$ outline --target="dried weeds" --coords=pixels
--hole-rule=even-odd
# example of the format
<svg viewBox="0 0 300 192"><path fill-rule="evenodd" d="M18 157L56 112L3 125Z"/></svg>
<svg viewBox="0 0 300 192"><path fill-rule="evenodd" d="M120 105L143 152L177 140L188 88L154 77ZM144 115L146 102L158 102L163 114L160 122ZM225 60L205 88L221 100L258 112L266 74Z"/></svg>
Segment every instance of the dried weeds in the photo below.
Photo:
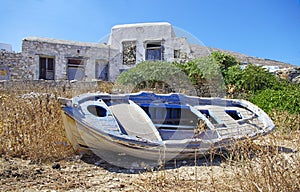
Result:
<svg viewBox="0 0 300 192"><path fill-rule="evenodd" d="M261 137L254 141L248 140L236 143L229 149L220 153L212 153L207 157L181 161L168 162L165 166L159 169L147 170L127 170L112 166L97 157L78 156L69 144L65 134L60 112L60 105L56 99L60 96L70 97L75 92L66 88L46 86L33 86L27 85L25 91L23 86L17 86L12 89L1 90L0 97L0 191L6 191L47 190L66 191L70 190L93 191L300 191L300 116L276 111L272 112L271 116L276 125L276 131L269 135ZM111 92L112 84L104 84L89 91L96 91ZM76 94L80 91L84 92L88 90L77 90Z"/></svg>

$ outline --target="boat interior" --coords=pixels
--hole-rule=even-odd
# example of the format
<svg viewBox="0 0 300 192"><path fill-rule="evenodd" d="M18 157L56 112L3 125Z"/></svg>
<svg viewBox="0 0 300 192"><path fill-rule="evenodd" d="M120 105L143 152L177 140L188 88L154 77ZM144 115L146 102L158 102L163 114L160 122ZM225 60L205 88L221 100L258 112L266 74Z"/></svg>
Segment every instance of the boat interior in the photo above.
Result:
<svg viewBox="0 0 300 192"><path fill-rule="evenodd" d="M263 124L255 113L246 108L227 101L218 102L207 99L200 100L196 99L187 101L185 97L184 99L172 95L167 98L167 96L159 97L156 95L155 99L148 96L144 97L131 96L127 97L100 97L95 99L104 103L112 113L118 123L122 133L138 137L154 140L178 140L195 138L207 131L216 132L219 137L228 138L237 137L241 135L249 135L265 126ZM98 107L89 111L95 115L104 117L106 114L106 108ZM90 107L94 106L86 106Z"/></svg>

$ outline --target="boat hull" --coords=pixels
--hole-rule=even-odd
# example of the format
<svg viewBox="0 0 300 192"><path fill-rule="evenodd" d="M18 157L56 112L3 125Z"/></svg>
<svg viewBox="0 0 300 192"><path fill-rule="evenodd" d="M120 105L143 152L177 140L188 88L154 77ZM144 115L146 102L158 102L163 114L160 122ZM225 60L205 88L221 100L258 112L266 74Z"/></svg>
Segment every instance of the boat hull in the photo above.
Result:
<svg viewBox="0 0 300 192"><path fill-rule="evenodd" d="M103 159L115 165L123 156L131 156L137 158L146 160L150 160L158 163L161 162L166 162L172 159L184 159L191 158L197 156L201 156L206 154L211 151L212 143L202 143L198 141L194 148L187 148L189 143L182 143L182 145L161 143L161 145L153 146L142 146L137 144L131 143L126 142L119 139L114 139L108 136L105 136L93 130L87 126L76 120L66 113L63 113L62 115L64 122L67 135L68 139L74 148L79 151L87 153L88 151L92 152ZM124 162L121 164L124 165Z"/></svg>
<svg viewBox="0 0 300 192"><path fill-rule="evenodd" d="M250 138L253 139L260 135L266 134L274 129L274 125L271 119L260 109L249 102L245 101L208 98L203 99L180 95L158 95L143 92L138 94L128 95L112 96L105 94L84 94L69 100L63 99L66 101L62 111L62 115L68 139L74 148L81 152L91 151L95 154L111 164L131 168L133 160L152 161L156 164L160 164L173 159L184 159L202 156L212 152L232 145L232 141ZM198 125L205 125L203 130L198 130ZM150 135L144 133L148 131L153 133ZM201 120L201 123L195 122Z"/></svg>

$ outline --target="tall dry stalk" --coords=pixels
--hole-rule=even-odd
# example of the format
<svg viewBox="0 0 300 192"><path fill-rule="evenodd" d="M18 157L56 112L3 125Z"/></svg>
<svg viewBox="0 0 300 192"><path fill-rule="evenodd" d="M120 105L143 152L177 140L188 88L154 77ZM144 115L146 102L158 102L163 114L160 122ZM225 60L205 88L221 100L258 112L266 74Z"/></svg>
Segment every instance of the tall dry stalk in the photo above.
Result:
<svg viewBox="0 0 300 192"><path fill-rule="evenodd" d="M43 161L48 159L51 160L63 157L63 158L72 153L71 147L70 147L66 138L60 114L60 105L54 95L48 94L40 94L28 96L27 98L22 98L18 95L14 94L10 94L6 99L2 99L0 108L2 126L0 134L1 138L0 144L3 151L2 151L5 155L25 157L35 160Z"/></svg>
<svg viewBox="0 0 300 192"><path fill-rule="evenodd" d="M27 82L18 82L13 86L0 88L0 154L5 155L23 157L38 161L43 161L64 158L70 156L73 152L72 148L68 143L62 121L61 114L61 106L57 98L60 96L71 97L76 94L87 92L87 88L83 87L79 89L73 89L62 86L54 86L48 83L41 83L39 84ZM89 91L110 91L111 87L109 83L106 84L101 84L101 87L95 87L93 90L89 89Z"/></svg>

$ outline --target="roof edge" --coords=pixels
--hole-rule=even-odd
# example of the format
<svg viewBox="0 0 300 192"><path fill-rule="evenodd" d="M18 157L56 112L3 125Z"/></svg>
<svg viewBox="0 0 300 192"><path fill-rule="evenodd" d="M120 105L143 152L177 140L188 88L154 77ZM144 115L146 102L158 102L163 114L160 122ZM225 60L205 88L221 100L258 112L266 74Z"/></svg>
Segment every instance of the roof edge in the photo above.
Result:
<svg viewBox="0 0 300 192"><path fill-rule="evenodd" d="M140 23L124 24L116 25L112 27L112 29L123 28L139 27L152 26L173 26L168 22L149 22L147 23Z"/></svg>
<svg viewBox="0 0 300 192"><path fill-rule="evenodd" d="M86 46L102 48L106 48L108 46L103 44L91 42L81 42L69 40L63 40L51 38L37 37L30 36L28 37L23 38L23 41L34 41L47 43L60 44L74 45L79 46Z"/></svg>

